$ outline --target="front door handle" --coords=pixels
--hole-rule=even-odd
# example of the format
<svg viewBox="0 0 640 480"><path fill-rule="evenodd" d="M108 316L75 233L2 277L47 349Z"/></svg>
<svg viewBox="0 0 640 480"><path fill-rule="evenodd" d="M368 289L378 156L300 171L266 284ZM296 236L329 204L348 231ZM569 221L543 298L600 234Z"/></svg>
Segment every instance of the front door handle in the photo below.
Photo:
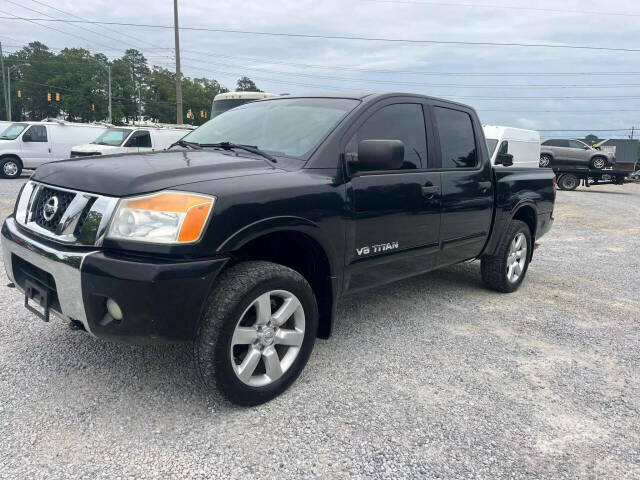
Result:
<svg viewBox="0 0 640 480"><path fill-rule="evenodd" d="M492 182L490 181L486 181L482 182L478 182L478 187L480 192L483 193L487 192L491 187L492 186Z"/></svg>
<svg viewBox="0 0 640 480"><path fill-rule="evenodd" d="M434 198L435 194L439 193L440 191L440 186L428 185L422 187L422 195L427 198L430 199Z"/></svg>

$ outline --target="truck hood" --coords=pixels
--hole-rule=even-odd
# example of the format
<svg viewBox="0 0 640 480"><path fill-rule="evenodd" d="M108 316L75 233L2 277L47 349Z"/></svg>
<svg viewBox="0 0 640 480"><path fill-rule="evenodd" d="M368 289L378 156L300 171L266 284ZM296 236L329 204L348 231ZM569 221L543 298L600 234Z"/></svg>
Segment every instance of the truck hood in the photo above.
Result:
<svg viewBox="0 0 640 480"><path fill-rule="evenodd" d="M104 156L67 160L44 164L38 168L32 177L33 180L65 188L118 197L146 193L179 186L196 182L244 176L275 173L281 171L259 157L237 156L233 153L208 150L198 151L183 151L178 150L141 154L131 154Z"/></svg>

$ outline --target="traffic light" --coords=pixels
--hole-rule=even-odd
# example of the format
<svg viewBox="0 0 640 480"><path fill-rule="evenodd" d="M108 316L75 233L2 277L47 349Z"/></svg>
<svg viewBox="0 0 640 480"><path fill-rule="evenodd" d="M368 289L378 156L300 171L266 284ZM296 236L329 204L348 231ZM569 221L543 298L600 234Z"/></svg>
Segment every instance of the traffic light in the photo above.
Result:
<svg viewBox="0 0 640 480"><path fill-rule="evenodd" d="M91 110L94 111L95 111L95 104L92 104L91 106Z"/></svg>
<svg viewBox="0 0 640 480"><path fill-rule="evenodd" d="M56 93L56 97L55 97L57 102L59 102L61 99L60 93Z"/></svg>
<svg viewBox="0 0 640 480"><path fill-rule="evenodd" d="M18 98L22 98L21 90L18 90L17 92L17 96Z"/></svg>
<svg viewBox="0 0 640 480"><path fill-rule="evenodd" d="M47 100L49 103L50 101L51 103L52 97L51 93L47 93Z"/></svg>

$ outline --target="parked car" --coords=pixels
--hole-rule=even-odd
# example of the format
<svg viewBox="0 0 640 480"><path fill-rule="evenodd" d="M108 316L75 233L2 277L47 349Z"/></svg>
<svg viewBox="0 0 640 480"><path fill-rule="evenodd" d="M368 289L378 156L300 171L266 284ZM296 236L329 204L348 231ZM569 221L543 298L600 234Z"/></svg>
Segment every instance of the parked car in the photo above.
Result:
<svg viewBox="0 0 640 480"><path fill-rule="evenodd" d="M98 136L107 128L103 125L97 124L84 124L53 120L38 122L11 122L0 134L0 175L4 178L18 178L21 174L23 168L34 169L40 165L47 162L69 158L71 147L78 143L90 141Z"/></svg>
<svg viewBox="0 0 640 480"><path fill-rule="evenodd" d="M516 291L525 278L536 243L552 226L555 195L554 173L547 169L508 168L512 155L500 154L501 166L491 166L481 125L472 107L435 98L406 94L288 96L249 103L215 118L186 136L180 149L141 155L112 156L108 162L82 159L42 165L20 193L14 213L2 224L2 248L7 275L23 293L26 305L46 320L55 313L95 337L132 342L193 341L196 367L206 385L220 389L231 401L244 405L260 404L275 397L291 385L305 366L317 336L327 338L332 332L337 303L341 296L460 262L480 258L482 279L489 288L502 292Z"/></svg>
<svg viewBox="0 0 640 480"><path fill-rule="evenodd" d="M106 130L97 138L90 143L74 146L71 150L71 158L101 155L108 155L128 153L140 153L164 150L195 128L191 126L168 126L151 124L141 127L113 127Z"/></svg>
<svg viewBox="0 0 640 480"><path fill-rule="evenodd" d="M511 154L513 157L513 164L517 167L523 167L538 168L540 159L540 137L538 131L502 126L498 126L484 125L483 128L488 150L492 165L497 165L496 160L500 154Z"/></svg>
<svg viewBox="0 0 640 480"><path fill-rule="evenodd" d="M231 109L244 104L258 100L277 97L277 94L262 92L253 92L241 91L239 92L228 92L219 94L215 96L212 105L211 117L212 119L221 114Z"/></svg>
<svg viewBox="0 0 640 480"><path fill-rule="evenodd" d="M539 163L541 167L550 167L568 165L584 166L594 169L603 169L615 165L615 154L603 151L598 148L600 144L605 142L606 140L592 147L580 140L574 139L549 139L542 142Z"/></svg>

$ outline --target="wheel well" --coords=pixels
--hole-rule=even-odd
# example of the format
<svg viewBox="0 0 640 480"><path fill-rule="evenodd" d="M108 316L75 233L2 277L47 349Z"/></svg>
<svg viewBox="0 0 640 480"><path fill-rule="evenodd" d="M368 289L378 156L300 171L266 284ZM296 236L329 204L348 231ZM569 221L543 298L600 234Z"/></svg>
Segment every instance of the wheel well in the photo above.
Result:
<svg viewBox="0 0 640 480"><path fill-rule="evenodd" d="M531 233L532 239L536 240L535 239L536 227L537 227L536 214L535 210L529 206L523 206L519 208L513 217L514 220L518 220L522 221L528 225Z"/></svg>
<svg viewBox="0 0 640 480"><path fill-rule="evenodd" d="M331 335L331 326L333 311L333 301L332 286L330 276L330 266L327 255L321 245L309 235L294 231L280 231L264 235L247 243L234 253L234 263L251 260L260 260L273 262L289 267L298 272L308 281L314 292L318 304L319 318L318 337L327 338Z"/></svg>
<svg viewBox="0 0 640 480"><path fill-rule="evenodd" d="M597 158L601 158L607 162L607 157L604 155L600 154L596 154L591 157L591 161L592 161Z"/></svg>

